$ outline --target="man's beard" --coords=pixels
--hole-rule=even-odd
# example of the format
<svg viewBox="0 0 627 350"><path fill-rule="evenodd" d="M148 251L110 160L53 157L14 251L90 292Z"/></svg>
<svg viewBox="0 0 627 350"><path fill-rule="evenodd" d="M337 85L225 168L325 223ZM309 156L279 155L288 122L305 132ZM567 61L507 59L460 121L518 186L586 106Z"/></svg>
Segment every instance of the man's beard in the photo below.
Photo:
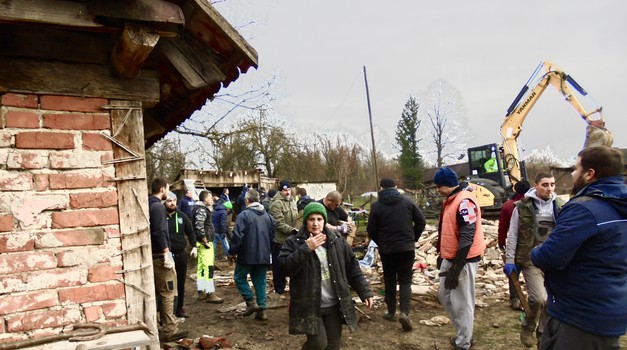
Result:
<svg viewBox="0 0 627 350"><path fill-rule="evenodd" d="M584 179L582 175L579 175L578 177L574 179L573 183L573 187L571 191L571 194L574 195L576 194L587 184Z"/></svg>

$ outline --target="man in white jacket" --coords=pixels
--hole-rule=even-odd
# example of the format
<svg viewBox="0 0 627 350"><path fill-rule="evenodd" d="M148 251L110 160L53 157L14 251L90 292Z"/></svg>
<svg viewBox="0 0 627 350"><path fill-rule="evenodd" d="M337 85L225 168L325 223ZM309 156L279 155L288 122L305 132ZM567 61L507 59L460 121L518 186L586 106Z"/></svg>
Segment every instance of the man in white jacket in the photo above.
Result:
<svg viewBox="0 0 627 350"><path fill-rule="evenodd" d="M544 284L544 273L532 264L530 258L530 253L533 248L544 242L552 230L558 213L564 203L555 193L555 178L549 173L540 172L536 177L534 185L516 205L512 215L506 241L506 262L504 270L508 276L521 270L526 283L528 294L528 300L531 311L531 315L526 315L522 322L521 329L521 343L527 347L532 347L536 342L533 338L534 330L539 340L547 320L545 310L547 294ZM511 278L519 278L516 273Z"/></svg>

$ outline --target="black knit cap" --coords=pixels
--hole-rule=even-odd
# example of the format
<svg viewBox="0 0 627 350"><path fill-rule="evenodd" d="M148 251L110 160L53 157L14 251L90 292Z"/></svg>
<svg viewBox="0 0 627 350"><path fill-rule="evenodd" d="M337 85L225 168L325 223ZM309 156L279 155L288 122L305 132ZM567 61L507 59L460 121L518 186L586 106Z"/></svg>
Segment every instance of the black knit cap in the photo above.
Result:
<svg viewBox="0 0 627 350"><path fill-rule="evenodd" d="M291 187L290 183L286 180L281 180L279 184L279 190L283 190L291 188Z"/></svg>
<svg viewBox="0 0 627 350"><path fill-rule="evenodd" d="M396 185L393 179L389 178L384 178L380 180L380 187L383 188L392 188L396 186Z"/></svg>

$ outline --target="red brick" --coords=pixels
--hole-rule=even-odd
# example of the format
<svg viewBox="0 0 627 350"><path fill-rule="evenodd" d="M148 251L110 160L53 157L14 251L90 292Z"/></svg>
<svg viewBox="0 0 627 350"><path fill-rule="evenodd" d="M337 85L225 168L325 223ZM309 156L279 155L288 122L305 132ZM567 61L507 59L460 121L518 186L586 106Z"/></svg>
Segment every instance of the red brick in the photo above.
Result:
<svg viewBox="0 0 627 350"><path fill-rule="evenodd" d="M0 147L9 147L11 146L12 134L9 132L4 131L0 131ZM1 124L0 122L0 126L1 128Z"/></svg>
<svg viewBox="0 0 627 350"><path fill-rule="evenodd" d="M82 133L83 148L84 150L105 151L112 150L112 142L107 139L101 135L92 133Z"/></svg>
<svg viewBox="0 0 627 350"><path fill-rule="evenodd" d="M118 318L126 315L127 312L126 303L124 300L119 300L113 302L107 303L103 303L101 306L103 312L107 319Z"/></svg>
<svg viewBox="0 0 627 350"><path fill-rule="evenodd" d="M15 135L15 142L16 148L29 149L72 149L75 147L74 140L74 135L70 133L40 132L23 132Z"/></svg>
<svg viewBox="0 0 627 350"><path fill-rule="evenodd" d="M80 318L76 319L68 318L66 310L63 309L59 310L50 310L26 313L25 315L18 315L6 318L7 320L7 330L10 332L21 332L25 331L52 328L75 323L80 320Z"/></svg>
<svg viewBox="0 0 627 350"><path fill-rule="evenodd" d="M25 283L22 275L16 275L8 276L4 275L0 277L0 294L6 294L26 291L28 287Z"/></svg>
<svg viewBox="0 0 627 350"><path fill-rule="evenodd" d="M101 163L109 162L110 161L114 159L113 152L109 151L110 152L106 152L101 155Z"/></svg>
<svg viewBox="0 0 627 350"><path fill-rule="evenodd" d="M7 169L41 169L48 166L48 157L44 154L37 152L28 151L24 152L18 152L20 151L10 153L7 160Z"/></svg>
<svg viewBox="0 0 627 350"><path fill-rule="evenodd" d="M115 184L106 181L103 174L90 174L68 173L61 174L49 174L49 183L50 189L71 189L86 188L107 187L111 187Z"/></svg>
<svg viewBox="0 0 627 350"><path fill-rule="evenodd" d="M119 275L114 272L121 270L120 266L113 267L108 264L102 264L98 265L89 268L88 277L89 282L104 282L116 279L120 277Z"/></svg>
<svg viewBox="0 0 627 350"><path fill-rule="evenodd" d="M13 229L13 216L10 214L0 214L0 232L5 232L12 231Z"/></svg>
<svg viewBox="0 0 627 350"><path fill-rule="evenodd" d="M107 246L103 245L99 246L75 247L69 250L56 253L59 267L82 266L91 266L100 263L110 262L111 254Z"/></svg>
<svg viewBox="0 0 627 350"><path fill-rule="evenodd" d="M62 231L56 230L48 232L42 232L37 234L37 238L35 246L38 249L57 247L96 245L101 245L104 241L104 230L100 228L93 228L89 229L67 230ZM88 226L86 225L76 225L79 226ZM54 221L54 213L53 215L53 223Z"/></svg>
<svg viewBox="0 0 627 350"><path fill-rule="evenodd" d="M125 294L124 285L120 283L97 284L87 286L73 287L59 290L59 299L62 304L73 303L82 303L99 301L112 300L124 298Z"/></svg>
<svg viewBox="0 0 627 350"><path fill-rule="evenodd" d="M72 209L93 208L102 208L107 207L116 206L118 201L117 195L117 191L113 190L103 192L96 192L82 193L70 194L70 206Z"/></svg>
<svg viewBox="0 0 627 350"><path fill-rule="evenodd" d="M100 106L108 104L108 100L99 98L85 98L66 96L45 95L40 97L41 109L51 110L66 111L95 112L102 112L103 110Z"/></svg>
<svg viewBox="0 0 627 350"><path fill-rule="evenodd" d="M39 116L36 112L14 111L8 111L5 116L5 128L39 128Z"/></svg>
<svg viewBox="0 0 627 350"><path fill-rule="evenodd" d="M0 318L0 334L2 334L6 332L5 327L5 320L2 318ZM0 342L1 344L1 340Z"/></svg>
<svg viewBox="0 0 627 350"><path fill-rule="evenodd" d="M86 322L92 322L97 320L100 319L101 315L101 307L99 306L92 306L88 307L83 308L83 314L84 312Z"/></svg>
<svg viewBox="0 0 627 350"><path fill-rule="evenodd" d="M35 274L30 274L27 279L27 282L30 290L53 289L63 287L68 287L84 285L87 281L85 270L76 268L66 268L64 269L59 269L40 271Z"/></svg>
<svg viewBox="0 0 627 350"><path fill-rule="evenodd" d="M12 233L0 235L0 254L2 253L24 251L30 251L34 249L34 238L32 238L30 234L21 231L17 231Z"/></svg>
<svg viewBox="0 0 627 350"><path fill-rule="evenodd" d="M118 212L117 208L109 208L107 209L81 210L58 212L52 213L52 228L85 227L118 224L119 222Z"/></svg>
<svg viewBox="0 0 627 350"><path fill-rule="evenodd" d="M109 114L87 114L77 113L73 114L67 113L62 114L43 114L43 128L66 130L109 130L111 127L110 118Z"/></svg>
<svg viewBox="0 0 627 350"><path fill-rule="evenodd" d="M35 174L34 176L34 180L35 190L40 192L48 190L49 186L49 175L47 174Z"/></svg>
<svg viewBox="0 0 627 350"><path fill-rule="evenodd" d="M28 271L35 271L45 269L49 269L57 267L57 261L53 252L29 252L27 253L0 254L0 274L16 273Z"/></svg>
<svg viewBox="0 0 627 350"><path fill-rule="evenodd" d="M22 294L15 294L0 295L0 315L4 315L19 312L48 308L58 304L57 291L35 291L33 292L29 292Z"/></svg>
<svg viewBox="0 0 627 350"><path fill-rule="evenodd" d="M32 189L32 175L27 173L23 173L7 172L0 171L0 191L27 191Z"/></svg>
<svg viewBox="0 0 627 350"><path fill-rule="evenodd" d="M22 94L8 93L3 95L2 96L0 105L5 106L9 106L27 108L38 108L38 99L36 95L28 95Z"/></svg>

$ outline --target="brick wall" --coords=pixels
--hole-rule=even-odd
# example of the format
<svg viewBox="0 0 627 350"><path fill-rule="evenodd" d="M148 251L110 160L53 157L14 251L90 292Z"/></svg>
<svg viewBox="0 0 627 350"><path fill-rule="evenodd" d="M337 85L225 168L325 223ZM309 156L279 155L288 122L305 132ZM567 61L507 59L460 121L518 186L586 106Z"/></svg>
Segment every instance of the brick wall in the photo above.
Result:
<svg viewBox="0 0 627 350"><path fill-rule="evenodd" d="M113 159L112 143L101 135L101 131L111 133L110 114L99 106L108 104L107 99L28 95L8 93L0 95L0 342L58 333L64 326L82 322L95 322L126 323L125 287L117 279L123 276L115 273L123 268L120 255L113 255L120 250L120 240L114 237L119 233L118 197L115 182L108 181L116 175L113 165L103 165L102 160Z"/></svg>

